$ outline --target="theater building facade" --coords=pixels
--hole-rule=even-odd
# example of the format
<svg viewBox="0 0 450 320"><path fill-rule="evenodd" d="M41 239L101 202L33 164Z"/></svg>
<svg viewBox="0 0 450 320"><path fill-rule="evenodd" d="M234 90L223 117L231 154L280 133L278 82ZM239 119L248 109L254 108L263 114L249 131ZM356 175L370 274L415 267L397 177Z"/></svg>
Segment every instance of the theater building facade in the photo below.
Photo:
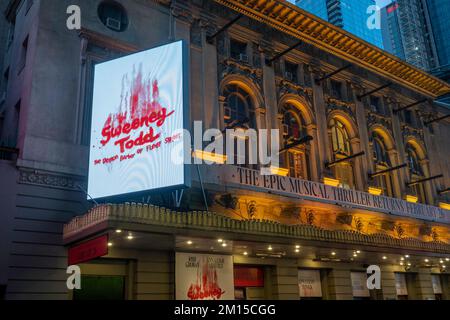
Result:
<svg viewBox="0 0 450 320"><path fill-rule="evenodd" d="M281 0L136 0L10 1L6 15L14 35L8 48L4 71L8 76L6 100L0 108L2 114L0 165L2 239L0 283L6 299L339 299L450 299L450 156L448 107L436 100L450 91L450 85ZM258 165L192 164L189 189L165 190L143 196L88 202L86 193L94 68L95 64L182 39L188 49L190 123L201 120L204 128L227 129L240 122L247 129L279 129L281 147L280 162L271 175L262 175ZM80 266L82 290L68 290L66 269L70 265ZM67 29L67 6L74 4L81 9L81 30ZM369 290L366 284L369 265L380 271L380 288ZM218 154L194 153L197 158L218 158Z"/></svg>

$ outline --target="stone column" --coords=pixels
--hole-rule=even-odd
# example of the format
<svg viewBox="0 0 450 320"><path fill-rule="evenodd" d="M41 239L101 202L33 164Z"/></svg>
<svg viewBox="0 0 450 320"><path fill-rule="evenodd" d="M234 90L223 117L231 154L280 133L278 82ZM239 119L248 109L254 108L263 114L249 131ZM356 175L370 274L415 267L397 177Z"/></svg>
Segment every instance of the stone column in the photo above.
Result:
<svg viewBox="0 0 450 320"><path fill-rule="evenodd" d="M418 270L418 272L416 276L415 286L417 298L423 300L434 300L435 298L432 286L431 274L429 269L422 268Z"/></svg>
<svg viewBox="0 0 450 320"><path fill-rule="evenodd" d="M309 69L313 91L313 106L316 117L317 132L317 136L313 143L317 146L318 152L318 158L319 165L317 168L317 173L320 181L324 177L325 171L325 162L331 162L332 157L330 147L330 143L328 135L328 122L324 97L323 89L320 84L316 84L315 79L320 77L320 70L314 69L310 67Z"/></svg>
<svg viewBox="0 0 450 320"><path fill-rule="evenodd" d="M364 151L365 155L358 158L355 162L359 168L360 177L358 178L359 182L358 188L363 191L367 191L368 181L368 175L369 169L373 168L372 153L370 149L369 143L369 139L367 123L366 118L366 113L363 101L357 98L357 94L361 93L361 88L354 84L351 85L353 96L353 100L355 103L355 111L357 124L357 128L358 134L360 141L358 151L355 149L353 149L353 153Z"/></svg>
<svg viewBox="0 0 450 320"><path fill-rule="evenodd" d="M223 121L223 110L220 105L218 87L218 71L217 67L218 63L217 56L217 49L215 45L211 44L206 41L208 31L212 32L210 22L205 20L201 20L200 25L202 29L202 72L203 80L202 84L203 90L203 119L205 128L221 128Z"/></svg>
<svg viewBox="0 0 450 320"><path fill-rule="evenodd" d="M394 189L393 192L394 197L401 198L402 198L402 194L401 190L402 190L398 173L398 172L403 169L399 169L395 171L393 171L389 174ZM391 162L392 167L398 166L399 165L403 163L399 160L398 154L398 151L394 149L390 149L392 150L387 150L388 156Z"/></svg>
<svg viewBox="0 0 450 320"><path fill-rule="evenodd" d="M432 189L432 185L433 181L428 181L423 183L422 182L427 203L431 205L434 205L434 199ZM429 159L423 159L419 161L419 163L422 168L425 177L429 177L431 176L429 163Z"/></svg>
<svg viewBox="0 0 450 320"><path fill-rule="evenodd" d="M185 40L187 43L189 49L190 45L191 26L194 20L190 13L188 9L183 7L180 3L176 3L176 5L172 5L171 12L173 24L173 34L172 36L173 40Z"/></svg>
<svg viewBox="0 0 450 320"><path fill-rule="evenodd" d="M353 300L352 292L352 288L350 270L348 269L340 269L334 268L328 272L327 278L328 282L328 295L330 300Z"/></svg>
<svg viewBox="0 0 450 320"><path fill-rule="evenodd" d="M357 157L349 161L353 161L353 166L352 164L354 175L356 188L355 189L363 191L367 191L367 188L365 188L367 178L364 178L364 176L367 176L367 170L366 172L363 165L365 161L364 156L359 156L361 157ZM353 155L354 154L359 153L361 150L361 142L359 138L355 137L350 140Z"/></svg>
<svg viewBox="0 0 450 320"><path fill-rule="evenodd" d="M405 147L403 142L403 138L400 120L399 118L400 114L398 113L392 116L392 126L394 138L395 147L398 153L397 157L398 157L400 164L405 162L406 157L405 152ZM399 192L398 197L403 199L406 193L406 186L405 184L407 179L408 171L408 167L396 170L396 176L398 181L399 187ZM394 103L391 107L391 109L400 107L398 103Z"/></svg>
<svg viewBox="0 0 450 320"><path fill-rule="evenodd" d="M218 97L219 108L219 112L218 127L222 132L225 128L224 119L224 109L226 101L226 99L224 96L220 95Z"/></svg>
<svg viewBox="0 0 450 320"><path fill-rule="evenodd" d="M273 66L266 65L265 60L265 54L263 50L259 50L261 51L261 59L263 74L263 84L264 98L266 106L267 114L266 113L267 121L267 129L279 129L278 116L278 106L276 85L275 78L275 72Z"/></svg>
<svg viewBox="0 0 450 320"><path fill-rule="evenodd" d="M311 124L306 127L307 131L307 133L313 137L313 140L311 144L311 149L309 154L309 158L310 162L309 165L311 177L310 175L309 180L320 182L320 176L321 166L324 166L323 165L320 160L319 151L318 152L319 147L317 143L318 139L318 134L317 125L313 124Z"/></svg>
<svg viewBox="0 0 450 320"><path fill-rule="evenodd" d="M382 298L385 300L396 300L397 298L395 275L394 270L393 270L387 266L383 266L381 269L381 278Z"/></svg>
<svg viewBox="0 0 450 320"><path fill-rule="evenodd" d="M272 291L274 299L283 300L299 300L298 275L298 269L297 265L296 260L290 259L283 259L276 265L272 274L272 281L273 289Z"/></svg>

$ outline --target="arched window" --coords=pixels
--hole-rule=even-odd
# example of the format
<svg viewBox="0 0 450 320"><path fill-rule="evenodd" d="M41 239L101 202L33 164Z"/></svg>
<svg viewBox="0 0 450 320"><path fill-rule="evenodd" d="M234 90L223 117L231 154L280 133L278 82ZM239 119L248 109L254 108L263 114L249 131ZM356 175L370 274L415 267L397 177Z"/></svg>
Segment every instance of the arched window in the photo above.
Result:
<svg viewBox="0 0 450 320"><path fill-rule="evenodd" d="M329 124L329 128L331 133L332 151L334 160L344 159L352 154L351 146L348 131L346 127L342 122L335 118L332 118ZM343 161L333 166L334 174L336 179L340 180L340 186L346 188L354 188L354 172L352 163L349 161Z"/></svg>
<svg viewBox="0 0 450 320"><path fill-rule="evenodd" d="M252 98L249 93L239 86L235 84L230 84L225 87L223 91L223 95L225 98L225 119L227 125L237 121L241 121L250 120L245 124L250 128L256 128L255 119L255 109Z"/></svg>
<svg viewBox="0 0 450 320"><path fill-rule="evenodd" d="M305 127L303 119L297 112L293 111L292 106L284 113L283 122L284 127L283 132L286 141L294 141L299 139L305 136Z"/></svg>
<svg viewBox="0 0 450 320"><path fill-rule="evenodd" d="M256 129L255 105L252 96L242 87L236 84L229 84L223 88L223 96L225 100L224 108L225 122L225 126L229 129L244 129ZM255 135L252 135L256 141L252 141L249 137L245 137L245 153L239 152L239 146L242 141L242 138L233 139L234 147L234 164L257 169L257 139Z"/></svg>
<svg viewBox="0 0 450 320"><path fill-rule="evenodd" d="M347 156L351 155L351 150L350 141L349 137L348 132L344 124L340 121L336 119L332 119L330 123L331 134L332 140L333 153L336 155L342 155Z"/></svg>
<svg viewBox="0 0 450 320"><path fill-rule="evenodd" d="M423 176L423 171L421 167L419 162L419 158L416 151L413 147L409 145L407 148L407 160L411 176L415 175L418 176Z"/></svg>
<svg viewBox="0 0 450 320"><path fill-rule="evenodd" d="M306 136L305 123L301 114L297 108L291 104L287 104L284 108L283 121L283 129L284 145L286 146L292 144ZM309 153L308 151L309 147L305 145L298 145L287 150L283 155L285 166L289 171L289 176L301 179L308 179L309 173L308 175L309 169L308 165L309 161Z"/></svg>
<svg viewBox="0 0 450 320"><path fill-rule="evenodd" d="M373 158L374 162L376 165L389 167L390 165L390 160L382 137L378 134L374 132L372 137L373 139Z"/></svg>
<svg viewBox="0 0 450 320"><path fill-rule="evenodd" d="M373 152L374 172L377 172L385 170L391 167L391 163L384 140L382 136L376 132L373 132L372 137L373 148ZM386 174L379 175L375 178L375 182L376 186L383 190L383 194L387 196L394 197L394 188L392 182L392 178L391 173L384 173Z"/></svg>
<svg viewBox="0 0 450 320"><path fill-rule="evenodd" d="M415 148L410 144L408 144L406 149L407 153L407 161L409 169L410 177L410 181L418 180L425 177L421 166L419 160L420 159ZM410 187L413 195L417 196L419 203L426 203L426 198L424 184L422 183L418 183Z"/></svg>

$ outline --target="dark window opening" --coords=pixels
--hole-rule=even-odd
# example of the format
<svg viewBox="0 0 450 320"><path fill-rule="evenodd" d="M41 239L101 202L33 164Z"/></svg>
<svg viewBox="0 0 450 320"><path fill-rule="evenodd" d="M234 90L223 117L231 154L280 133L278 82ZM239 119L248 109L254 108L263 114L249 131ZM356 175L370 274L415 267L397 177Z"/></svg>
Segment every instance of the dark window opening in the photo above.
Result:
<svg viewBox="0 0 450 320"><path fill-rule="evenodd" d="M238 41L231 38L230 43L230 57L234 59L243 62L248 63L247 47L247 43Z"/></svg>
<svg viewBox="0 0 450 320"><path fill-rule="evenodd" d="M374 112L379 113L383 113L381 109L380 97L371 96L369 100L370 106L371 111Z"/></svg>
<svg viewBox="0 0 450 320"><path fill-rule="evenodd" d="M126 30L129 23L127 14L125 8L120 4L114 1L104 1L99 5L98 10L98 15L100 19L105 26L111 30L118 32L122 32Z"/></svg>
<svg viewBox="0 0 450 320"><path fill-rule="evenodd" d="M286 60L285 65L285 77L286 79L295 83L298 83L298 65L293 63L287 62Z"/></svg>
<svg viewBox="0 0 450 320"><path fill-rule="evenodd" d="M332 80L330 81L331 85L331 92L330 92L332 97L337 99L342 100L342 83L338 81Z"/></svg>

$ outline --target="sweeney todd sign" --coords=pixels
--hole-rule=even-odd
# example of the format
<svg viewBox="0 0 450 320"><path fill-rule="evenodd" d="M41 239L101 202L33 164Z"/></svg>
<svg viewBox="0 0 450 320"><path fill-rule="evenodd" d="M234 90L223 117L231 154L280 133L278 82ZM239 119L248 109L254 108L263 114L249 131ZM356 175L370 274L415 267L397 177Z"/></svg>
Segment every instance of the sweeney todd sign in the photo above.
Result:
<svg viewBox="0 0 450 320"><path fill-rule="evenodd" d="M233 266L232 256L222 255L215 255L191 253L176 253L176 300L234 300Z"/></svg>
<svg viewBox="0 0 450 320"><path fill-rule="evenodd" d="M181 41L96 65L95 72L92 113L88 194L94 198L99 198L175 186L185 185L184 165L171 162L171 156L176 145L183 142L181 132L184 123L185 93L183 53L183 45Z"/></svg>

